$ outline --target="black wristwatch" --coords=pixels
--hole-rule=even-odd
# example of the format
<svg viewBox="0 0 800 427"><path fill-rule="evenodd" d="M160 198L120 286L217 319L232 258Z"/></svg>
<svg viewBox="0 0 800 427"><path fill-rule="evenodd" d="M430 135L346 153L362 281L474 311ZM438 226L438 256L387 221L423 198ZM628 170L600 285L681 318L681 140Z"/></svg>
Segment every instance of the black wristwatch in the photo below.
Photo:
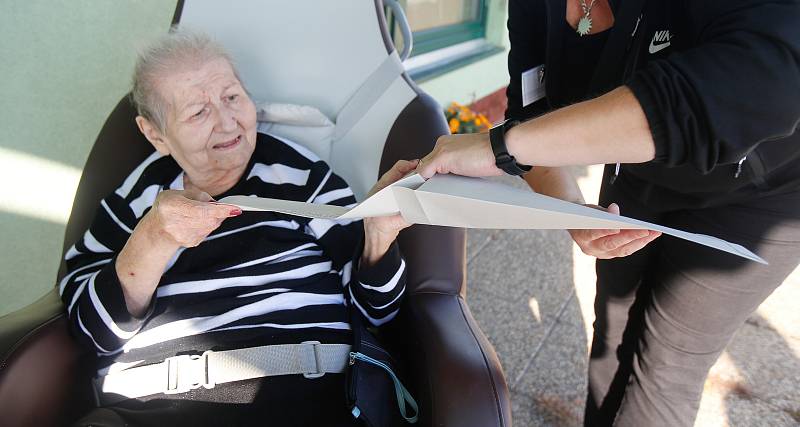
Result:
<svg viewBox="0 0 800 427"><path fill-rule="evenodd" d="M496 166L510 175L522 175L532 169L532 166L523 165L516 162L515 157L509 154L505 141L505 135L508 130L520 122L516 120L507 120L497 125L489 130L489 137L493 153L494 153Z"/></svg>

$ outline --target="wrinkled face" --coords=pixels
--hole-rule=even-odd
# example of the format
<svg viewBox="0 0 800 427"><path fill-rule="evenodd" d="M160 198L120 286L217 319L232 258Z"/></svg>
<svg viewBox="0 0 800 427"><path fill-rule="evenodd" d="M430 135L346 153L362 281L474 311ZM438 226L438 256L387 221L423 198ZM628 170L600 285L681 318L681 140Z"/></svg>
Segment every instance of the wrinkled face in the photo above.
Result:
<svg viewBox="0 0 800 427"><path fill-rule="evenodd" d="M160 142L151 141L158 150L165 154L171 155L189 176L211 180L244 170L254 150L256 142L256 110L254 104L245 91L226 59L216 59L197 68L179 72L163 77L158 86L161 94L167 105L165 128Z"/></svg>

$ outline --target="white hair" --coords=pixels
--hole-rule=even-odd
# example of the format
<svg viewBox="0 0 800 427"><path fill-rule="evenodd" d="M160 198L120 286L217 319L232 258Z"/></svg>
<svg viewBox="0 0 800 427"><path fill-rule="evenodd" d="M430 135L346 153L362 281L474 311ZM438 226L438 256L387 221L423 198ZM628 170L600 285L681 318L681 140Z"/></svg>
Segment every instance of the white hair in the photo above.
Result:
<svg viewBox="0 0 800 427"><path fill-rule="evenodd" d="M201 32L173 27L169 32L139 52L133 74L133 84L131 96L138 113L153 123L159 130L164 131L166 124L166 101L158 89L159 80L170 74L183 71L190 67L198 67L218 59L225 59L230 65L238 80L238 74L230 56L222 46L206 34Z"/></svg>

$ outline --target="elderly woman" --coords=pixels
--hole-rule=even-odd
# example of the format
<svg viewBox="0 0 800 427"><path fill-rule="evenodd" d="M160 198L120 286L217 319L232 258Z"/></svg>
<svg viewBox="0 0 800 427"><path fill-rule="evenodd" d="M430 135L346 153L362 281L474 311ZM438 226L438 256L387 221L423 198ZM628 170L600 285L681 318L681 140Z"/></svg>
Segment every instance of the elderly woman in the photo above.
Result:
<svg viewBox="0 0 800 427"><path fill-rule="evenodd" d="M137 125L156 151L134 170L116 191L104 199L88 232L65 256L69 271L59 286L75 335L98 356L101 407L88 414L80 424L232 425L258 422L273 425L353 425L357 422L345 404L344 380L341 344L352 344L348 305L352 303L375 327L394 318L405 287L404 263L394 240L406 223L398 216L346 222L302 218L269 212L243 212L234 206L217 203L214 199L236 194L347 206L356 202L347 184L322 161L301 146L257 131L256 110L226 53L206 36L178 31L168 35L140 55L134 72L133 97L138 109ZM327 373L291 372L286 375L248 375L225 371L225 379L188 390L176 379L147 371L176 355L249 349L248 358L294 363L288 354L303 353L299 344L313 340L334 349L333 353L311 353L323 372L321 358L334 360ZM375 192L416 167L416 162L400 162L376 183ZM260 352L266 345L278 353Z"/></svg>

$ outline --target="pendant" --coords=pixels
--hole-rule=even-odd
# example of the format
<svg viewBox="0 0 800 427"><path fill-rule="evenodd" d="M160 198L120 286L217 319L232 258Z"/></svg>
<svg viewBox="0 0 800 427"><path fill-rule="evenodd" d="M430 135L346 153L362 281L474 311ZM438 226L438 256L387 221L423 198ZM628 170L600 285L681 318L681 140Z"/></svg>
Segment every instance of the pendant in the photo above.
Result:
<svg viewBox="0 0 800 427"><path fill-rule="evenodd" d="M580 19L576 31L580 36L584 36L589 34L591 30L592 26L592 21L590 17L585 16Z"/></svg>

